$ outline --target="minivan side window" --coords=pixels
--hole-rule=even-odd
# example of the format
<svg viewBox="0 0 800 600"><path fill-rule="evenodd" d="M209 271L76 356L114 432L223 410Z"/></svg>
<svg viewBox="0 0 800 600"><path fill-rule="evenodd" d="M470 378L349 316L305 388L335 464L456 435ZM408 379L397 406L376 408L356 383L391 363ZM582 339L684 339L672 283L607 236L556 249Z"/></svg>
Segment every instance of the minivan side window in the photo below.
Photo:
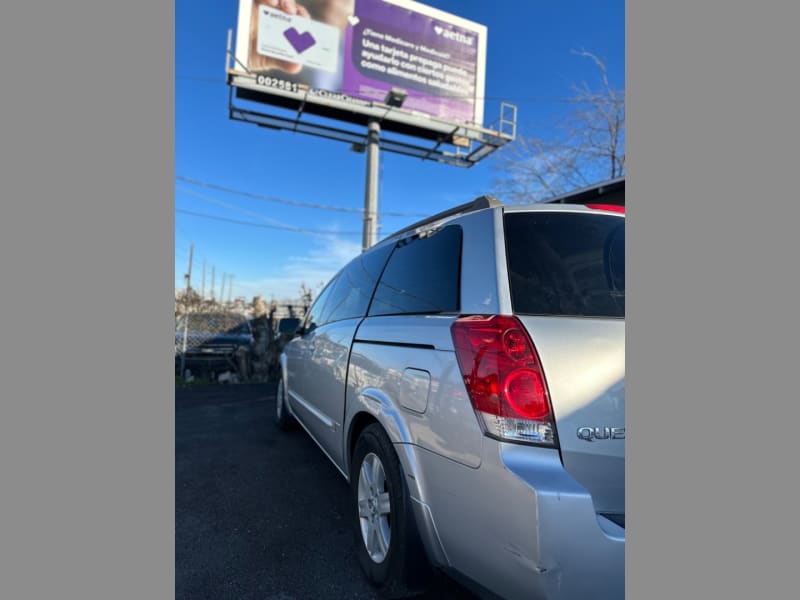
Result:
<svg viewBox="0 0 800 600"><path fill-rule="evenodd" d="M365 315L378 279L394 246L390 244L366 252L352 260L340 273L335 286L332 290L329 300L320 318L320 325L330 322L353 318L361 318Z"/></svg>
<svg viewBox="0 0 800 600"><path fill-rule="evenodd" d="M457 312L459 307L460 268L462 233L460 226L451 225L427 235L400 241L391 256L379 283L369 310L369 316L408 314L431 314L447 312Z"/></svg>

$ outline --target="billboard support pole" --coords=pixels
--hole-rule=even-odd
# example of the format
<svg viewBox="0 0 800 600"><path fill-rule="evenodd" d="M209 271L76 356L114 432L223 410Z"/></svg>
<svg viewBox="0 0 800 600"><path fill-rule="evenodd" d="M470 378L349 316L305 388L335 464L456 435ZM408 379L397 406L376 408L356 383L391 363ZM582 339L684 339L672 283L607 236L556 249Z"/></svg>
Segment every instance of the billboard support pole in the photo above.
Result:
<svg viewBox="0 0 800 600"><path fill-rule="evenodd" d="M380 124L377 119L370 119L368 126L368 134L366 148L367 161L365 199L362 244L362 251L365 251L376 243L378 189L379 159Z"/></svg>

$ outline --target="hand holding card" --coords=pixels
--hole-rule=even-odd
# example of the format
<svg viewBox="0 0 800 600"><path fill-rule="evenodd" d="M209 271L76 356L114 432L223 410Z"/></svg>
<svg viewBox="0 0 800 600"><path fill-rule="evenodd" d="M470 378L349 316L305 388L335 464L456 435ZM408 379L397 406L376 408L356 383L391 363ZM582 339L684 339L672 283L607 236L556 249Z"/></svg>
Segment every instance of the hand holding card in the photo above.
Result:
<svg viewBox="0 0 800 600"><path fill-rule="evenodd" d="M310 68L333 73L337 71L340 40L340 30L334 26L305 16L299 11L292 16L282 11L263 5L258 8L258 24L255 50L257 55Z"/></svg>
<svg viewBox="0 0 800 600"><path fill-rule="evenodd" d="M310 18L308 10L294 0L253 0L251 13L250 30L250 40L248 62L248 69L257 72L278 69L290 74L296 74L303 68L301 63L274 56L266 55L258 51L259 25L259 15L261 7L267 7L291 16L297 15L301 17Z"/></svg>

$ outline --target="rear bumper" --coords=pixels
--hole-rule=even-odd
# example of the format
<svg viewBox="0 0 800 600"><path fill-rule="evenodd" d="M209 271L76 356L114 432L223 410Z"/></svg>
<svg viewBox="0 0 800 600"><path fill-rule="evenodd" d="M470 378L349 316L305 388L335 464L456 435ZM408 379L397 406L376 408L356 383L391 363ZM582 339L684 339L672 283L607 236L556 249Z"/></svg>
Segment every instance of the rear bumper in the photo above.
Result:
<svg viewBox="0 0 800 600"><path fill-rule="evenodd" d="M590 595L594 598L624 599L625 530L610 520L597 514L590 494L564 470L556 451L539 449L535 452L524 446L491 442L487 446L495 445L500 462L505 468L499 484L510 491L509 501L535 507L536 519L516 524L522 534L518 539L519 549L530 551L531 563L526 562L521 554L518 563L518 581L535 583L542 598L584 598ZM519 597L530 597L523 586L519 586L514 594ZM524 544L529 535L535 544Z"/></svg>
<svg viewBox="0 0 800 600"><path fill-rule="evenodd" d="M426 540L426 546L437 548L440 566L451 568L501 597L510 599L555 598L624 598L625 530L596 512L590 494L565 471L555 450L507 444L485 438L482 464L476 469L464 466L415 446L413 452L418 463L419 501L424 504L429 522L419 527L424 537L434 531L437 538Z"/></svg>

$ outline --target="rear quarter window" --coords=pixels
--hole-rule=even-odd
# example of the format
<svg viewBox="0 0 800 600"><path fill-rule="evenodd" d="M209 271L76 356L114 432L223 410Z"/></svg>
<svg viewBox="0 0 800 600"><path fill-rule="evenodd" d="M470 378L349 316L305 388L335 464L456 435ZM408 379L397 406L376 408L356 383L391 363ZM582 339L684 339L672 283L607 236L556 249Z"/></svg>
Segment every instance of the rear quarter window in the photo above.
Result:
<svg viewBox="0 0 800 600"><path fill-rule="evenodd" d="M451 225L423 237L405 239L396 246L380 279L368 315L430 314L457 312L459 307L459 291L462 232L459 226Z"/></svg>
<svg viewBox="0 0 800 600"><path fill-rule="evenodd" d="M515 313L535 315L625 318L625 221L624 217L594 213L514 212L503 215L512 306Z"/></svg>

